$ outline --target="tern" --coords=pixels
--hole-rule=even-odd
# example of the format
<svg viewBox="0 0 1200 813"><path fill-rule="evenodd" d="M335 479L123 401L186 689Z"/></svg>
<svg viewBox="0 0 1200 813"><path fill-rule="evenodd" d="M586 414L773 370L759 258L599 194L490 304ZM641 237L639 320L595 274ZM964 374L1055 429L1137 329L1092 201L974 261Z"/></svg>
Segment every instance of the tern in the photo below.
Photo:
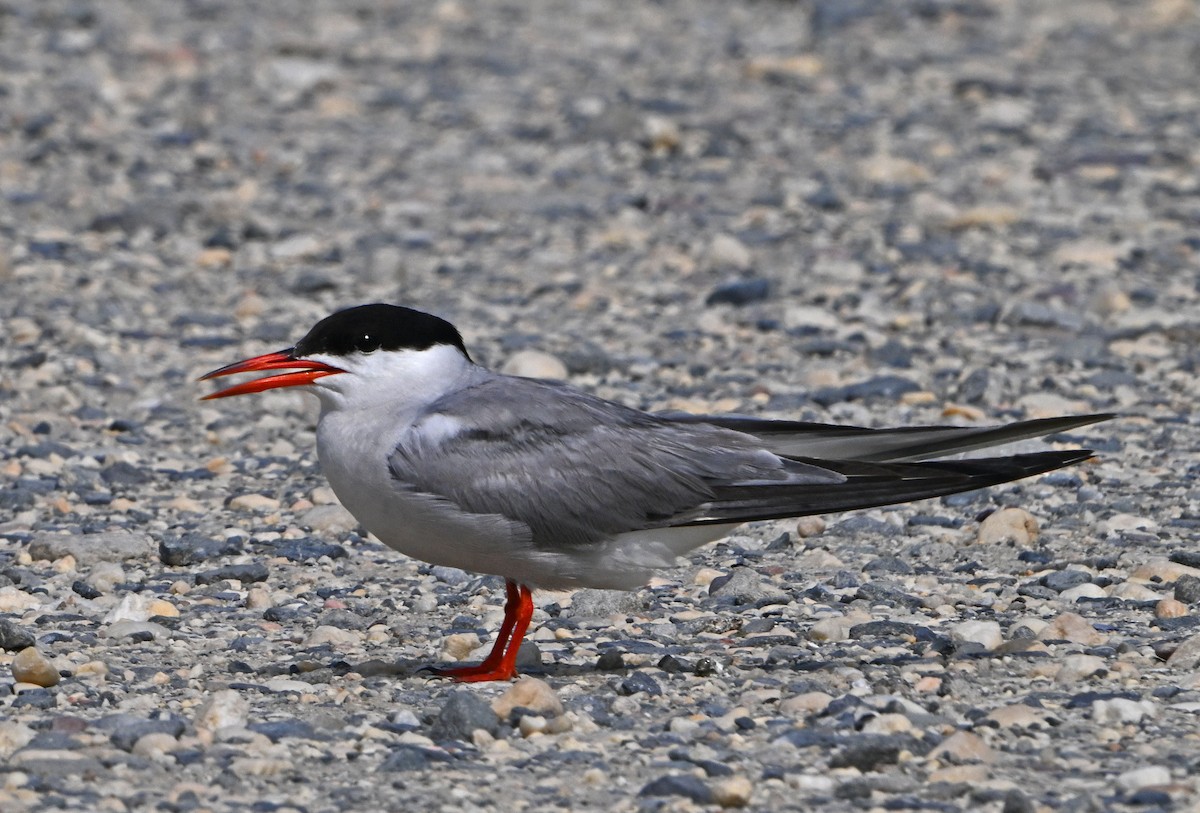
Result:
<svg viewBox="0 0 1200 813"><path fill-rule="evenodd" d="M844 511L935 497L1004 483L1084 461L1093 453L1078 449L962 459L962 453L1066 431L1114 417L1098 414L1031 420L985 428L942 426L878 429L748 417L643 412L551 381L499 374L473 362L456 327L435 315L391 304L369 304L342 310L320 321L293 347L236 362L204 375L203 380L250 372L277 371L207 395L208 400L292 386L314 394L321 404L316 436L320 466L339 500L367 530L392 549L426 562L505 578L505 615L490 653L480 664L432 670L461 681L507 680L515 677L517 654L533 613L531 589L605 588L633 589L692 549L723 537L740 523Z"/></svg>

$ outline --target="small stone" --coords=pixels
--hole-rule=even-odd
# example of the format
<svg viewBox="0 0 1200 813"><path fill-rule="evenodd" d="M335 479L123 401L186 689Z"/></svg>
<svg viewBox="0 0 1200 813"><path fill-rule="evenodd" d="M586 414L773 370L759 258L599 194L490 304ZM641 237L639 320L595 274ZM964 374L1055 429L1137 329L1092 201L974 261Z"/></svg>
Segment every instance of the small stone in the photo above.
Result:
<svg viewBox="0 0 1200 813"><path fill-rule="evenodd" d="M89 585L101 594L112 592L116 585L126 581L126 574L121 565L115 562L98 562L92 568L85 581Z"/></svg>
<svg viewBox="0 0 1200 813"><path fill-rule="evenodd" d="M511 375L539 379L566 380L569 376L566 365L557 357L548 353L536 350L522 350L513 354L502 367L502 372Z"/></svg>
<svg viewBox="0 0 1200 813"><path fill-rule="evenodd" d="M850 629L853 625L852 621L842 616L820 619L808 631L807 636L811 641L834 642L850 639Z"/></svg>
<svg viewBox="0 0 1200 813"><path fill-rule="evenodd" d="M788 599L781 589L772 584L749 567L735 567L727 578L714 580L710 585L709 592L713 595L732 600L735 605L752 605L767 601L786 603Z"/></svg>
<svg viewBox="0 0 1200 813"><path fill-rule="evenodd" d="M35 638L32 632L12 620L5 618L0 618L0 650L9 651L19 651L35 645Z"/></svg>
<svg viewBox="0 0 1200 813"><path fill-rule="evenodd" d="M1083 654L1071 654L1062 659L1061 665L1055 677L1056 681L1063 685L1070 685L1086 679L1106 669L1107 665L1104 659L1098 656Z"/></svg>
<svg viewBox="0 0 1200 813"><path fill-rule="evenodd" d="M1038 640L1044 641L1063 640L1090 646L1095 646L1105 643L1109 637L1095 629L1091 623L1076 613L1067 612L1061 614L1049 622L1037 636Z"/></svg>
<svg viewBox="0 0 1200 813"><path fill-rule="evenodd" d="M1174 588L1174 598L1178 601L1187 604L1193 604L1200 603L1200 577L1189 574L1183 574L1176 580Z"/></svg>
<svg viewBox="0 0 1200 813"><path fill-rule="evenodd" d="M357 519L346 509L339 504L318 504L304 512L301 516L299 521L301 525L310 528L314 531L324 532L340 536L347 534L355 530L359 524Z"/></svg>
<svg viewBox="0 0 1200 813"><path fill-rule="evenodd" d="M1047 587L1060 593L1066 590L1090 582L1090 575L1083 571L1072 569L1069 569L1048 574L1042 579L1042 583Z"/></svg>
<svg viewBox="0 0 1200 813"><path fill-rule="evenodd" d="M26 745L34 739L37 733L34 729L15 721L0 721L0 758L7 759L15 752Z"/></svg>
<svg viewBox="0 0 1200 813"><path fill-rule="evenodd" d="M166 639L171 637L171 631L166 627L155 622L131 620L122 620L111 623L102 633L111 640L118 640L124 638L131 638L135 640L145 640Z"/></svg>
<svg viewBox="0 0 1200 813"><path fill-rule="evenodd" d="M914 727L911 720L905 714L895 713L885 713L877 715L866 722L861 729L864 733L875 734L896 734L911 731Z"/></svg>
<svg viewBox="0 0 1200 813"><path fill-rule="evenodd" d="M1061 592L1059 596L1062 601L1073 603L1081 599L1098 599L1107 597L1106 591L1099 585L1089 582L1068 589Z"/></svg>
<svg viewBox="0 0 1200 813"><path fill-rule="evenodd" d="M12 674L15 681L33 684L40 687L50 687L59 683L61 677L57 669L34 647L30 646L20 651L14 658L11 665Z"/></svg>
<svg viewBox="0 0 1200 813"><path fill-rule="evenodd" d="M249 719L250 704L238 691L231 689L224 689L212 693L199 708L194 719L195 728L211 735L222 729L236 729L245 728Z"/></svg>
<svg viewBox="0 0 1200 813"><path fill-rule="evenodd" d="M19 614L31 609L41 607L41 601L35 596L11 585L0 586L0 612Z"/></svg>
<svg viewBox="0 0 1200 813"><path fill-rule="evenodd" d="M1147 766L1122 772L1116 779L1117 785L1127 792L1132 792L1146 787L1167 786L1171 784L1172 780L1171 774L1168 768L1161 766Z"/></svg>
<svg viewBox="0 0 1200 813"><path fill-rule="evenodd" d="M678 774L659 777L644 786L639 793L639 797L667 796L679 796L687 798L698 804L710 804L716 801L712 790L703 780L690 774Z"/></svg>
<svg viewBox="0 0 1200 813"><path fill-rule="evenodd" d="M741 306L769 299L771 289L769 280L758 278L751 278L742 280L734 280L719 285L713 289L705 299L705 305L710 306L720 304L726 304Z"/></svg>
<svg viewBox="0 0 1200 813"><path fill-rule="evenodd" d="M252 562L254 563L229 565L195 574L195 582L199 585L210 584L220 581L235 580L244 584L261 582L267 580L269 573L266 565L260 562Z"/></svg>
<svg viewBox="0 0 1200 813"><path fill-rule="evenodd" d="M1153 719L1157 714L1157 706L1152 700L1134 700L1120 697L1098 700L1092 704L1092 715L1097 722L1109 725L1118 724L1136 724L1145 719Z"/></svg>
<svg viewBox="0 0 1200 813"><path fill-rule="evenodd" d="M499 697L492 701L492 709L500 719L507 719L515 708L524 708L536 714L551 717L560 716L563 712L563 705L549 684L542 680L531 677L521 677Z"/></svg>
<svg viewBox="0 0 1200 813"><path fill-rule="evenodd" d="M458 633L446 636L443 642L441 653L443 659L454 661L464 660L476 649L480 647L481 643L479 636L474 633Z"/></svg>
<svg viewBox="0 0 1200 813"><path fill-rule="evenodd" d="M457 740L471 743L473 731L482 730L494 737L500 734L499 719L488 702L472 692L459 690L451 694L439 712L430 729L430 737L435 741Z"/></svg>
<svg viewBox="0 0 1200 813"><path fill-rule="evenodd" d="M831 768L844 768L853 767L864 773L874 772L888 765L897 764L902 749L900 743L903 738L880 737L848 746L832 756L829 763Z"/></svg>
<svg viewBox="0 0 1200 813"><path fill-rule="evenodd" d="M316 627L305 639L302 646L311 648L326 645L338 650L354 649L362 643L363 634L357 631L328 625L322 625Z"/></svg>
<svg viewBox="0 0 1200 813"><path fill-rule="evenodd" d="M89 566L101 561L118 562L130 559L150 559L155 555L157 546L149 534L124 531L110 531L101 533L78 535L66 535L54 533L41 533L30 542L29 552L33 559L53 561L68 555L73 556L79 565Z"/></svg>
<svg viewBox="0 0 1200 813"><path fill-rule="evenodd" d="M1170 584L1176 582L1185 575L1200 577L1200 568L1193 567L1163 558L1156 558L1149 561L1133 570L1129 577L1130 582L1147 583Z"/></svg>
<svg viewBox="0 0 1200 813"><path fill-rule="evenodd" d="M1182 602L1175 599L1161 599L1155 606L1155 616L1158 618L1178 618L1188 615L1188 606Z"/></svg>
<svg viewBox="0 0 1200 813"><path fill-rule="evenodd" d="M236 496L229 501L229 506L236 510L259 512L277 511L281 506L280 500L260 494L252 493Z"/></svg>
<svg viewBox="0 0 1200 813"><path fill-rule="evenodd" d="M1016 703L995 709L988 714L986 719L994 722L1002 728L1014 727L1019 728L1026 728L1036 725L1044 725L1046 721L1046 713L1042 710L1035 708L1024 703Z"/></svg>
<svg viewBox="0 0 1200 813"><path fill-rule="evenodd" d="M1183 670L1192 670L1200 667L1200 635L1194 635L1179 645L1167 660L1167 665L1173 668Z"/></svg>
<svg viewBox="0 0 1200 813"><path fill-rule="evenodd" d="M996 758L995 753L980 736L968 731L958 731L948 737L930 752L929 757L933 759L947 760L958 763L971 762L993 763Z"/></svg>
<svg viewBox="0 0 1200 813"><path fill-rule="evenodd" d="M132 715L120 714L103 721L101 729L109 732L109 738L113 745L125 751L131 751L139 740L148 734L161 733L177 739L184 731L186 726L182 719L171 717L152 719L137 718Z"/></svg>
<svg viewBox="0 0 1200 813"><path fill-rule="evenodd" d="M162 758L177 750L181 747L177 738L165 732L151 732L137 739L131 750L134 755L152 759Z"/></svg>
<svg viewBox="0 0 1200 813"><path fill-rule="evenodd" d="M143 594L137 593L129 593L124 596L119 604L107 613L103 622L110 625L119 622L127 621L142 622L148 621L151 616L148 608L149 602Z"/></svg>
<svg viewBox="0 0 1200 813"><path fill-rule="evenodd" d="M821 533L826 529L827 523L822 517L816 516L800 517L796 522L795 531L798 537L803 538L809 538L817 535Z"/></svg>
<svg viewBox="0 0 1200 813"><path fill-rule="evenodd" d="M1012 544L1018 547L1028 548L1038 538L1039 528L1037 521L1028 511L1014 507L1006 507L991 513L980 525L977 536L977 543L984 545Z"/></svg>
<svg viewBox="0 0 1200 813"><path fill-rule="evenodd" d="M170 602L163 599L156 599L149 602L147 609L150 618L156 617L175 618L180 616L179 610Z"/></svg>
<svg viewBox="0 0 1200 813"><path fill-rule="evenodd" d="M712 796L714 801L723 808L737 808L744 807L750 803L753 792L753 783L745 776L732 776L721 780L712 786Z"/></svg>
<svg viewBox="0 0 1200 813"><path fill-rule="evenodd" d="M779 711L789 717L796 718L812 714L819 714L825 710L833 700L832 696L824 692L818 691L813 691L796 695L782 700L779 704Z"/></svg>
<svg viewBox="0 0 1200 813"><path fill-rule="evenodd" d="M622 681L618 688L620 694L627 696L643 693L649 696L662 696L663 690L657 681L644 672L634 672Z"/></svg>
<svg viewBox="0 0 1200 813"><path fill-rule="evenodd" d="M753 259L750 250L739 240L730 234L720 233L713 237L708 247L707 256L708 263L715 268L724 268L742 271L747 270L751 267Z"/></svg>
<svg viewBox="0 0 1200 813"><path fill-rule="evenodd" d="M968 641L980 644L989 651L994 650L1002 644L1004 640L999 622L983 620L973 620L960 623L951 628L951 639L957 641Z"/></svg>

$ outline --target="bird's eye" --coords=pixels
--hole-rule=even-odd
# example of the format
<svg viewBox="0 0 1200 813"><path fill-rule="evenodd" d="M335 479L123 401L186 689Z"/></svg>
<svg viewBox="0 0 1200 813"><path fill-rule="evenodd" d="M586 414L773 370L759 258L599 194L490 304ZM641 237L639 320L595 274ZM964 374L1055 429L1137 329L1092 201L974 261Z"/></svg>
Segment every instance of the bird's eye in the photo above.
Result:
<svg viewBox="0 0 1200 813"><path fill-rule="evenodd" d="M359 352L366 353L372 352L378 348L378 344L369 333L364 333L359 335L355 343L355 347Z"/></svg>

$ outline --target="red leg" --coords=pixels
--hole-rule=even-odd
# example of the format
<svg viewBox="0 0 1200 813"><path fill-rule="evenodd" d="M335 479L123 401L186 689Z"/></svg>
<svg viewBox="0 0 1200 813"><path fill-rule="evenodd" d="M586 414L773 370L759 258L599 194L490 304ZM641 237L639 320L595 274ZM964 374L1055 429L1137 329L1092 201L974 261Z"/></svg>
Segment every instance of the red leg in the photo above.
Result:
<svg viewBox="0 0 1200 813"><path fill-rule="evenodd" d="M515 662L523 638L528 628L533 612L532 596L530 589L511 580L506 580L506 593L505 616L491 651L480 664L471 666L438 668L432 670L436 675L449 677L461 682L476 682L512 679L516 674Z"/></svg>

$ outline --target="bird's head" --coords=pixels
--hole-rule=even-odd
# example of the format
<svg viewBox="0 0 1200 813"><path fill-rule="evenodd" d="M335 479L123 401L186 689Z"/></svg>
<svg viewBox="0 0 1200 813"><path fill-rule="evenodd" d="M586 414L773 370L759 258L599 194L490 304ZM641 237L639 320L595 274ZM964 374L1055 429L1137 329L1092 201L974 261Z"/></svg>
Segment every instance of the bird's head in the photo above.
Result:
<svg viewBox="0 0 1200 813"><path fill-rule="evenodd" d="M361 407L414 400L422 393L436 393L471 361L458 331L451 323L432 315L405 307L383 304L369 304L342 310L320 321L293 347L239 361L203 375L201 381L242 373L268 371L282 371L266 377L247 381L204 396L207 400L288 387L301 387L319 397L325 410L350 405Z"/></svg>

